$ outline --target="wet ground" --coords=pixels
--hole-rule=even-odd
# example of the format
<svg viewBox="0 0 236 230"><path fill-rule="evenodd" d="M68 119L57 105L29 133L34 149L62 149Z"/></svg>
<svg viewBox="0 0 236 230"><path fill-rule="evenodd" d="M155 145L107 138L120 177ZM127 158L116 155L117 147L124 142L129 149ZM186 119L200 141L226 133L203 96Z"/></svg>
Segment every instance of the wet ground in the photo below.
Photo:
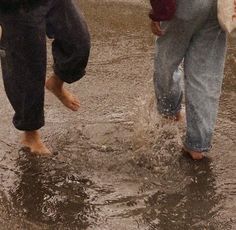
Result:
<svg viewBox="0 0 236 230"><path fill-rule="evenodd" d="M152 76L153 46L154 39L149 31L146 6L140 1L129 1L137 4L96 0L81 0L80 4L88 21L92 36L92 51L86 77L69 88L80 97L82 105L79 113L72 113L61 106L55 98L47 93L45 109L46 115L46 126L42 131L46 142L54 152L54 156L50 158L39 158L21 150L18 144L18 133L11 124L12 110L8 103L1 83L1 101L0 120L1 124L0 141L0 229L33 229L124 230L159 230L219 230L236 230L236 118L235 114L236 110L236 43L230 42L226 68L226 74L213 147L208 160L196 163L182 156L181 151L181 140L184 134L184 127L175 124L169 125L165 124L156 113L153 98ZM48 74L51 73L51 59L49 58Z"/></svg>

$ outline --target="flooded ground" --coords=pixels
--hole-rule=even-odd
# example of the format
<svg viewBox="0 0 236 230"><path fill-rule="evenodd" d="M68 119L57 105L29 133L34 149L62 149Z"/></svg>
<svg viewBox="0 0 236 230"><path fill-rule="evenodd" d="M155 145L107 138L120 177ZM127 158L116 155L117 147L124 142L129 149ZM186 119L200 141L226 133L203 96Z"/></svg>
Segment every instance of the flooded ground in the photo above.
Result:
<svg viewBox="0 0 236 230"><path fill-rule="evenodd" d="M122 1L81 0L80 5L84 12L89 24L92 36L92 51L86 77L69 88L80 97L82 106L79 113L72 113L63 108L57 100L49 94L46 94L46 125L42 131L46 142L56 154L50 158L38 158L20 150L18 143L18 132L12 127L11 120L12 110L8 103L1 82L0 142L0 229L30 229L127 230L204 230L236 230L236 118L235 114L236 110L236 43L230 42L226 70L226 74L219 115L214 140L214 147L209 155L210 159L195 163L181 155L181 140L184 133L184 127L175 125L166 125L155 112L152 81L153 63L153 46L154 38L149 31L146 6L142 4L133 4ZM48 74L51 74L51 61L49 57Z"/></svg>

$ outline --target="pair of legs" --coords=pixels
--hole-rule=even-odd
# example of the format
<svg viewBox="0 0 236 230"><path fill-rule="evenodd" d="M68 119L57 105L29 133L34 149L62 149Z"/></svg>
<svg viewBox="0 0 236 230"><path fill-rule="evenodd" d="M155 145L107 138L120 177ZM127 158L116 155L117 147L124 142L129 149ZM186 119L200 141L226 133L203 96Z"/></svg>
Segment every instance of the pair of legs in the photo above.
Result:
<svg viewBox="0 0 236 230"><path fill-rule="evenodd" d="M203 159L203 152L209 151L211 147L211 142L217 114L218 106L222 83L226 48L226 35L220 28L217 17L217 1L213 0L208 0L203 3L207 5L198 11L194 9L198 13L191 19L191 8L189 12L190 17L188 19L179 17L178 16L169 22L163 22L162 26L165 31L165 35L157 39L155 63L154 82L157 101L159 111L162 115L179 119L183 94L180 82L180 76L178 67L183 60L184 65L185 97L187 128L186 137L184 143L184 150L190 154L193 159ZM177 9L177 13L181 14L180 9Z"/></svg>
<svg viewBox="0 0 236 230"><path fill-rule="evenodd" d="M76 82L84 76L90 49L90 38L85 21L76 5L70 0L50 0L45 3L32 10L20 10L16 12L4 14L0 16L0 21L3 31L1 45L5 51L5 55L1 57L4 85L9 100L15 112L13 119L14 126L19 130L25 131L22 142L25 146L30 148L32 152L45 153L49 153L49 150L41 142L38 130L44 125L44 92L45 86L60 99L63 104L75 112L79 108L79 103L74 96L64 89L63 84ZM52 45L52 50L54 61L54 75L45 82L46 70L46 35L53 40Z"/></svg>

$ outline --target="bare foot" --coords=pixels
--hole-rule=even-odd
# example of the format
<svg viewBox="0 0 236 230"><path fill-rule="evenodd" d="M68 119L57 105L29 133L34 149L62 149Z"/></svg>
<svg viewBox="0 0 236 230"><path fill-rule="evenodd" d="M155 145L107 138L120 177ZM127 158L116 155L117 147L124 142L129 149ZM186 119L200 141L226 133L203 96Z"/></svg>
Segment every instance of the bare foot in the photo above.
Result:
<svg viewBox="0 0 236 230"><path fill-rule="evenodd" d="M21 143L23 146L24 147L29 148L32 153L35 153L41 155L51 155L51 153L49 149L44 145L41 139L38 131L25 131L23 135Z"/></svg>
<svg viewBox="0 0 236 230"><path fill-rule="evenodd" d="M188 150L187 150L184 146L182 150L184 154L188 154L193 160L201 160L205 157L203 153L201 152L192 151Z"/></svg>
<svg viewBox="0 0 236 230"><path fill-rule="evenodd" d="M64 105L73 111L77 111L79 108L80 104L78 100L76 97L63 87L64 82L61 80L55 75L53 75L47 80L45 85L47 89L53 93L62 103Z"/></svg>
<svg viewBox="0 0 236 230"><path fill-rule="evenodd" d="M170 121L179 122L185 122L186 118L185 112L182 108L176 115L172 116L164 116L164 118Z"/></svg>

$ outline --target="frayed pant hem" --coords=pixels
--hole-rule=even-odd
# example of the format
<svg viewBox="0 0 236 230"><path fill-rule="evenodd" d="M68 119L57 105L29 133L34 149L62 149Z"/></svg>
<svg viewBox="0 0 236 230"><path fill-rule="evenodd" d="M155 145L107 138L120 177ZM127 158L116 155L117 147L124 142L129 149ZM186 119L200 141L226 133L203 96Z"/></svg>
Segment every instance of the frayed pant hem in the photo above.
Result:
<svg viewBox="0 0 236 230"><path fill-rule="evenodd" d="M190 146L192 145L188 144L186 143L187 142L183 143L184 148L187 148L185 149L189 151L200 152L209 152L212 147L211 146L209 147L199 147L201 148Z"/></svg>

